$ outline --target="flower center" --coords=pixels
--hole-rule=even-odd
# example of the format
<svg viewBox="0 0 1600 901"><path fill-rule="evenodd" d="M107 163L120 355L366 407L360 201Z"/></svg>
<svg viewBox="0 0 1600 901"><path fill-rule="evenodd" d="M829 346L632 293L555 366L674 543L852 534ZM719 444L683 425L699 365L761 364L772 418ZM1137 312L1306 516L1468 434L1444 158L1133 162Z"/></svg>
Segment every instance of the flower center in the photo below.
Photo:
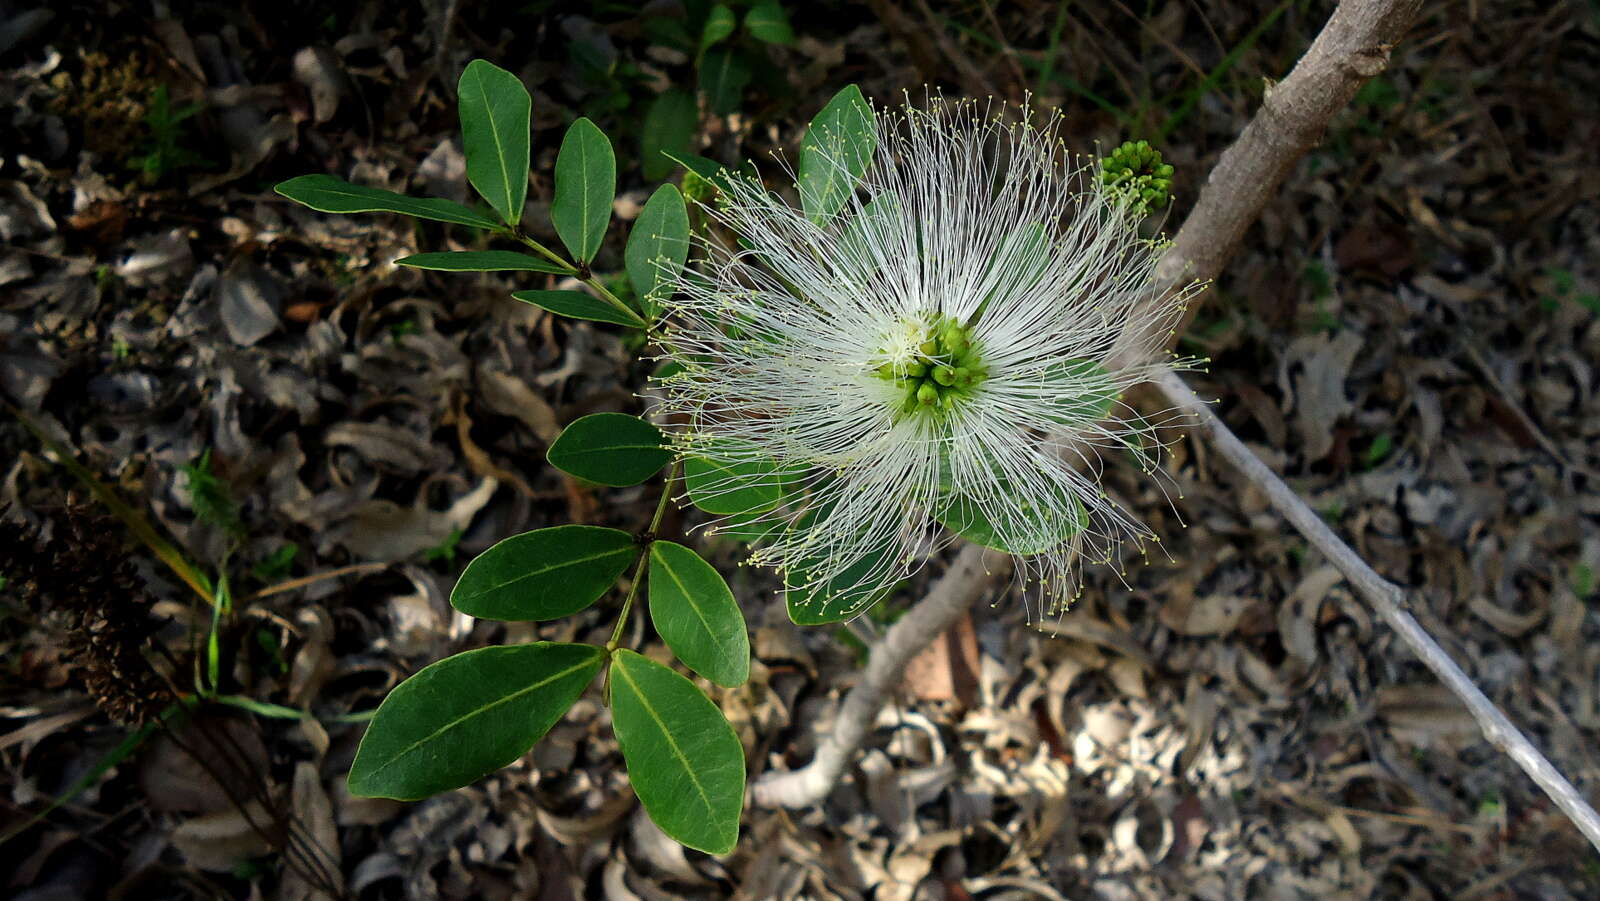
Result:
<svg viewBox="0 0 1600 901"><path fill-rule="evenodd" d="M968 327L943 314L923 314L903 321L885 336L873 374L895 385L901 398L897 408L902 415L942 415L973 394L989 373Z"/></svg>

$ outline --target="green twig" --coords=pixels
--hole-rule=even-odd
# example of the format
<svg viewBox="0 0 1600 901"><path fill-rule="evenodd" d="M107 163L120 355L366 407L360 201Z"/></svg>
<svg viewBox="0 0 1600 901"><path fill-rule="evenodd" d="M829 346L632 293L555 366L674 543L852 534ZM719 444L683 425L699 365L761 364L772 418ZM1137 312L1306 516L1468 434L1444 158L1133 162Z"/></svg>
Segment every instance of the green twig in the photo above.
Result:
<svg viewBox="0 0 1600 901"><path fill-rule="evenodd" d="M679 466L675 460L664 482L659 500L648 529L641 537L641 545L632 580L611 637L605 647L608 654L616 650L620 643L622 633L631 612L631 608L642 581L650 543L654 539L663 517L672 492L673 483L676 479Z"/></svg>
<svg viewBox="0 0 1600 901"><path fill-rule="evenodd" d="M371 721L375 713L376 709L322 717L317 717L308 711L257 700L243 695L214 695L208 700L221 704L238 708L259 716L277 719L298 720L314 720L331 723L354 723Z"/></svg>
<svg viewBox="0 0 1600 901"><path fill-rule="evenodd" d="M507 234L564 270L567 274L576 275L580 272L579 267L573 264L558 254L552 251L523 232L519 227L508 230Z"/></svg>
<svg viewBox="0 0 1600 901"><path fill-rule="evenodd" d="M231 612L231 597L225 568L219 574L215 600L212 606L212 615L206 645L204 678L197 679L197 690L201 697L209 697L217 693L220 687L220 634L223 616Z"/></svg>
<svg viewBox="0 0 1600 901"><path fill-rule="evenodd" d="M578 267L524 233L519 229L509 232L510 236L563 269L566 274L573 276L596 292L600 297L625 314L643 321L647 329L651 324L650 320L642 316L640 312L623 301L584 268Z"/></svg>

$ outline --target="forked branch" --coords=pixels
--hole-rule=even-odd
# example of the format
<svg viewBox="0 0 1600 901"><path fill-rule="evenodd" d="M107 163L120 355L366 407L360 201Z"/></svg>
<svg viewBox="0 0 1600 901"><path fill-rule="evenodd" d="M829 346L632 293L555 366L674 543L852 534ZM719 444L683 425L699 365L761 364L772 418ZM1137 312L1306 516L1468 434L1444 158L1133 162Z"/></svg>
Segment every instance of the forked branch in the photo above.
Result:
<svg viewBox="0 0 1600 901"><path fill-rule="evenodd" d="M1215 278L1296 163L1320 138L1329 123L1365 82L1386 68L1390 53L1417 16L1422 0L1344 0L1285 80L1268 88L1262 106L1211 172L1195 205L1157 268L1155 284L1162 293ZM770 806L805 806L821 799L832 788L889 693L902 680L905 666L919 647L954 622L990 585L979 563L982 551L964 547L951 569L873 651L866 673L851 691L811 765L790 773L769 773L753 788L756 803ZM1201 298L1196 296L1172 337L1182 334ZM1168 335L1130 343L1129 347L1168 344ZM925 634L927 638L912 644L905 636Z"/></svg>

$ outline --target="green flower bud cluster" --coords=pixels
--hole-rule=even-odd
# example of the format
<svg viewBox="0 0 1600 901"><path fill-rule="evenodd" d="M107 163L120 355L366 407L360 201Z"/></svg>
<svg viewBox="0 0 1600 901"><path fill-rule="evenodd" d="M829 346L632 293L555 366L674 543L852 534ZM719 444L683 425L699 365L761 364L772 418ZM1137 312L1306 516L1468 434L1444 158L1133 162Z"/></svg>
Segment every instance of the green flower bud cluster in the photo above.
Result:
<svg viewBox="0 0 1600 901"><path fill-rule="evenodd" d="M977 346L972 340L969 328L953 318L936 313L922 333L924 338L917 346L910 362L887 361L875 369L875 375L893 383L903 392L899 410L905 414L924 412L940 416L961 399L970 396L988 375Z"/></svg>
<svg viewBox="0 0 1600 901"><path fill-rule="evenodd" d="M1160 208L1168 202L1170 196L1171 180L1174 170L1170 164L1164 164L1162 155L1145 140L1125 142L1102 161L1102 181L1110 193L1125 193L1131 195L1134 202L1148 209Z"/></svg>

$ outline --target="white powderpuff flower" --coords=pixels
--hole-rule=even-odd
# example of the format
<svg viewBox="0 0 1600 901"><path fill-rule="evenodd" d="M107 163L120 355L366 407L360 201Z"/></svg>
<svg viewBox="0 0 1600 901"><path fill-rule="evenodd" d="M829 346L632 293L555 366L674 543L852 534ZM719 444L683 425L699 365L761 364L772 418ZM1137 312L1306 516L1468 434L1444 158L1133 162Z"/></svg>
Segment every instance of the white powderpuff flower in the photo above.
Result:
<svg viewBox="0 0 1600 901"><path fill-rule="evenodd" d="M1141 416L1120 400L1126 390L1182 363L1161 348L1189 292L1152 297L1154 264L1163 247L1138 233L1146 211L1131 197L1106 190L1089 166L1063 152L1055 116L1042 125L1005 124L986 107L934 98L925 107L878 111L875 152L856 188L837 213L817 221L752 179L729 177L719 202L703 209L736 241L703 240L706 262L670 303L662 343L684 368L664 382L678 450L711 462L691 497L748 498L752 480L783 481L783 502L721 523L766 533L750 561L782 569L790 587L829 604L864 605L957 533L1018 556L1021 578L1049 601L1071 600L1079 560L1111 561L1119 542L1157 539L1101 488L1102 452L1117 451L1153 474L1163 424Z"/></svg>

